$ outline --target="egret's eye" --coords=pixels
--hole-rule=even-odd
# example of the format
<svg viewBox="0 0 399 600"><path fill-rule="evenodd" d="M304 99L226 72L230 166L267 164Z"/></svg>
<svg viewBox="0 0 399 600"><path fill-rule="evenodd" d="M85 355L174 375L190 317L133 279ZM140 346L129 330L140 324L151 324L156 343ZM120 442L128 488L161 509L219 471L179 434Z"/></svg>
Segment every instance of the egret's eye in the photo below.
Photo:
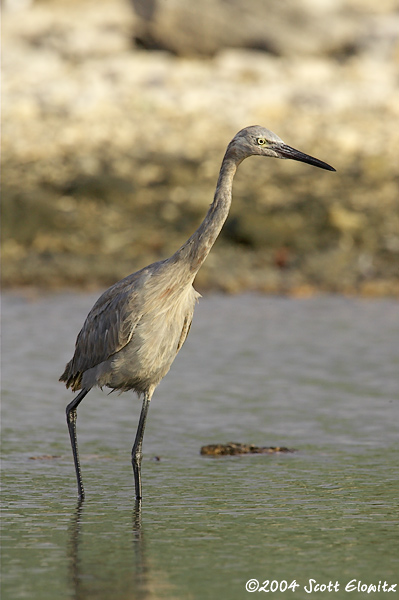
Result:
<svg viewBox="0 0 399 600"><path fill-rule="evenodd" d="M259 138L258 137L257 142L259 146L263 146L266 145L266 139L264 138Z"/></svg>

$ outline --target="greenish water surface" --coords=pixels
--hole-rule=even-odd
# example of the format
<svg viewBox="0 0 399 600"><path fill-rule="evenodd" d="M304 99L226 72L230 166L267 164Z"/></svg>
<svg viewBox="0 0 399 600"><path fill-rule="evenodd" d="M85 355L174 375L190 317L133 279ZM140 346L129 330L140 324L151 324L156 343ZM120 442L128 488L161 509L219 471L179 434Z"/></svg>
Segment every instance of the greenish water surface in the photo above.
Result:
<svg viewBox="0 0 399 600"><path fill-rule="evenodd" d="M72 354L76 334L97 295L70 294L51 295L33 301L14 294L3 295L3 378L2 429L3 461L2 600L124 599L242 599L268 596L303 598L368 598L397 597L382 590L385 580L389 586L399 583L398 477L399 355L399 310L397 302L324 297L301 300L247 295L234 297L210 296L199 303L189 337L171 370L154 395L144 442L143 476L144 496L141 511L134 505L130 453L140 409L134 394L110 395L93 389L78 410L78 435L87 497L83 505L77 505L74 472L65 419L65 406L72 396L56 381ZM292 454L212 458L199 456L200 445L230 441L296 448ZM248 580L259 581L257 592L245 591ZM315 584L329 586L339 591L315 591ZM381 591L356 591L372 584ZM281 591L295 580L298 587ZM349 581L354 591L344 590Z"/></svg>

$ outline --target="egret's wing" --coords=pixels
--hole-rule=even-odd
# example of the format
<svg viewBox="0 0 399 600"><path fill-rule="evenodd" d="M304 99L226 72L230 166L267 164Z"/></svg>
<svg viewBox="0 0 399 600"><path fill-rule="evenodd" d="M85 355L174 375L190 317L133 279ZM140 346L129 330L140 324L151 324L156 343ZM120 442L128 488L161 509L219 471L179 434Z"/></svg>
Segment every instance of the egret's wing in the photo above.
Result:
<svg viewBox="0 0 399 600"><path fill-rule="evenodd" d="M130 342L136 327L142 316L139 310L138 293L136 287L137 277L131 276L111 287L99 298L89 313L79 334L76 341L74 356L67 366L60 380L66 382L67 387L72 386L73 389L78 389L84 372L106 360L112 355L119 351Z"/></svg>

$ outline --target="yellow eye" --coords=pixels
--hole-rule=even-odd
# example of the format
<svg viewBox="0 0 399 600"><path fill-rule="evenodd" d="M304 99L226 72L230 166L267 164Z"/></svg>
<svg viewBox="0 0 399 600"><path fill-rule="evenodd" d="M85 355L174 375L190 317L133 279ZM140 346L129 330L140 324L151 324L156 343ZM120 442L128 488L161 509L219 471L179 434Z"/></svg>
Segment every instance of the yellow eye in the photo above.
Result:
<svg viewBox="0 0 399 600"><path fill-rule="evenodd" d="M267 143L266 142L265 138L259 138L258 137L257 142L259 146L263 146Z"/></svg>

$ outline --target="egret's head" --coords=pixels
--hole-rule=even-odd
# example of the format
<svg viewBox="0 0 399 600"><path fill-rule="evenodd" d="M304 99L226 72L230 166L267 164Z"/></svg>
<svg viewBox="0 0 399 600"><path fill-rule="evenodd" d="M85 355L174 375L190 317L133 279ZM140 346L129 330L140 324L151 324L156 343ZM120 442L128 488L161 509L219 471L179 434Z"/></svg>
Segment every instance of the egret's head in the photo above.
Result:
<svg viewBox="0 0 399 600"><path fill-rule="evenodd" d="M251 126L245 128L238 132L230 143L227 152L231 152L239 162L252 155L266 156L284 159L292 159L310 164L326 170L335 171L335 169L326 163L299 151L287 145L275 134L266 128L259 126Z"/></svg>

